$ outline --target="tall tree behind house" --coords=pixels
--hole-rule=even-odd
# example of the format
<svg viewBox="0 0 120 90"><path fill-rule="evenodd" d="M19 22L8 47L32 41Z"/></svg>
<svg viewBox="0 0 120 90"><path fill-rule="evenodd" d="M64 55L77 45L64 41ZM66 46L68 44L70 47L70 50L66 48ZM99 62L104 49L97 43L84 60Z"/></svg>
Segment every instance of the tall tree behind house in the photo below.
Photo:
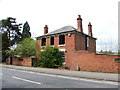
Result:
<svg viewBox="0 0 120 90"><path fill-rule="evenodd" d="M30 27L27 21L26 21L23 26L22 37L23 39L29 37L31 37Z"/></svg>

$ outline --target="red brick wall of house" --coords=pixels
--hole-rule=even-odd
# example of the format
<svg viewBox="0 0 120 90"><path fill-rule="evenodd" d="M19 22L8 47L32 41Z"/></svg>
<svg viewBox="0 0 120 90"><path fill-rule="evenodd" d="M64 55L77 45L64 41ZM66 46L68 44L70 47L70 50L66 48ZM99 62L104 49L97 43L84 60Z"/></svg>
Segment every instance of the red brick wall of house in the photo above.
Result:
<svg viewBox="0 0 120 90"><path fill-rule="evenodd" d="M85 71L92 71L101 72L105 72L118 73L118 69L120 64L115 62L114 59L118 57L119 56L114 56L102 55L98 55L94 53L90 53L90 52L83 50L85 51L81 50L83 51L70 51L66 52L66 67L67 67L72 70L76 70L77 66L77 64L80 68L80 70Z"/></svg>
<svg viewBox="0 0 120 90"><path fill-rule="evenodd" d="M75 49L78 50L85 50L86 48L86 36L78 33L76 33L75 36ZM90 52L96 52L96 40L91 37L89 37L89 47L86 49Z"/></svg>
<svg viewBox="0 0 120 90"><path fill-rule="evenodd" d="M79 34L75 34L75 49L78 50L85 50L85 35Z"/></svg>
<svg viewBox="0 0 120 90"><path fill-rule="evenodd" d="M92 52L96 52L96 40L90 37L89 38L89 44L88 51Z"/></svg>
<svg viewBox="0 0 120 90"><path fill-rule="evenodd" d="M66 51L71 50L75 50L75 34L70 34L70 36L68 35L66 35L65 40L66 45L65 46Z"/></svg>
<svg viewBox="0 0 120 90"><path fill-rule="evenodd" d="M47 37L46 40L46 46L49 46L50 44L50 37Z"/></svg>
<svg viewBox="0 0 120 90"><path fill-rule="evenodd" d="M75 34L71 34L69 37L67 33L65 36L65 46L59 46L59 35L55 36L54 37L54 47L56 47L60 49L67 49L65 50L75 49ZM38 39L37 42L36 50L36 54L38 54L38 53L41 49L41 39ZM46 40L46 46L49 46L50 44L50 37L47 37Z"/></svg>
<svg viewBox="0 0 120 90"><path fill-rule="evenodd" d="M13 58L12 61L12 65L27 66L32 66L32 58ZM19 61L18 59L23 59L23 61Z"/></svg>
<svg viewBox="0 0 120 90"><path fill-rule="evenodd" d="M55 36L54 37L54 45L57 49L58 48L59 42L59 36L57 35Z"/></svg>

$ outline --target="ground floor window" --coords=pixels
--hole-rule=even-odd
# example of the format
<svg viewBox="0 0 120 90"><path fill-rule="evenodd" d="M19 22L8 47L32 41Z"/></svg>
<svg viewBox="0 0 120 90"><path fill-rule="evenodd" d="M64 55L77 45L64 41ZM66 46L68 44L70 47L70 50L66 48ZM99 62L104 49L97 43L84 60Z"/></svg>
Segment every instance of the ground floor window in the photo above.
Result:
<svg viewBox="0 0 120 90"><path fill-rule="evenodd" d="M50 45L54 45L54 38L53 35L50 39Z"/></svg>
<svg viewBox="0 0 120 90"><path fill-rule="evenodd" d="M65 51L61 51L61 57L65 63Z"/></svg>

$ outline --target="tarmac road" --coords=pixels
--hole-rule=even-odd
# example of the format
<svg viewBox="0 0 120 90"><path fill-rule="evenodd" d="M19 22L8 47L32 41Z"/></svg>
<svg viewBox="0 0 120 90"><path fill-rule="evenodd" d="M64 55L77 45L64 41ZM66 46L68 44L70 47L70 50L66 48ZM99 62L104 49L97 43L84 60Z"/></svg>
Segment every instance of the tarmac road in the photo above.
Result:
<svg viewBox="0 0 120 90"><path fill-rule="evenodd" d="M18 70L6 68L4 68L0 67L0 69L2 68L2 71L0 71L0 76L2 76L2 88L118 88L118 83L114 82L106 81L102 81L89 79L81 78L70 77L57 75L47 74L40 73L28 71Z"/></svg>

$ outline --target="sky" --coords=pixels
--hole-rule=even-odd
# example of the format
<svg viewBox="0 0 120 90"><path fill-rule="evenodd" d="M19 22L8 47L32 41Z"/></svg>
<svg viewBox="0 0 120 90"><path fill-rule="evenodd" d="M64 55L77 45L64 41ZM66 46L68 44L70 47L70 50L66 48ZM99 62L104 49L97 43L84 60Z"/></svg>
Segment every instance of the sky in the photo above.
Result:
<svg viewBox="0 0 120 90"><path fill-rule="evenodd" d="M118 3L120 0L0 0L0 12L2 12L0 16L0 20L10 17L16 18L16 20L18 23L22 23L24 24L27 20L29 24L31 29L32 37L36 37L44 34L44 26L47 25L48 25L49 30L47 31L50 32L65 26L70 25L76 28L77 28L77 20L78 15L81 15L81 17L83 20L83 32L87 34L88 34L88 22L91 22L92 25L93 37L97 38L97 51L102 49L105 50L110 50L115 51L117 50L118 38Z"/></svg>

